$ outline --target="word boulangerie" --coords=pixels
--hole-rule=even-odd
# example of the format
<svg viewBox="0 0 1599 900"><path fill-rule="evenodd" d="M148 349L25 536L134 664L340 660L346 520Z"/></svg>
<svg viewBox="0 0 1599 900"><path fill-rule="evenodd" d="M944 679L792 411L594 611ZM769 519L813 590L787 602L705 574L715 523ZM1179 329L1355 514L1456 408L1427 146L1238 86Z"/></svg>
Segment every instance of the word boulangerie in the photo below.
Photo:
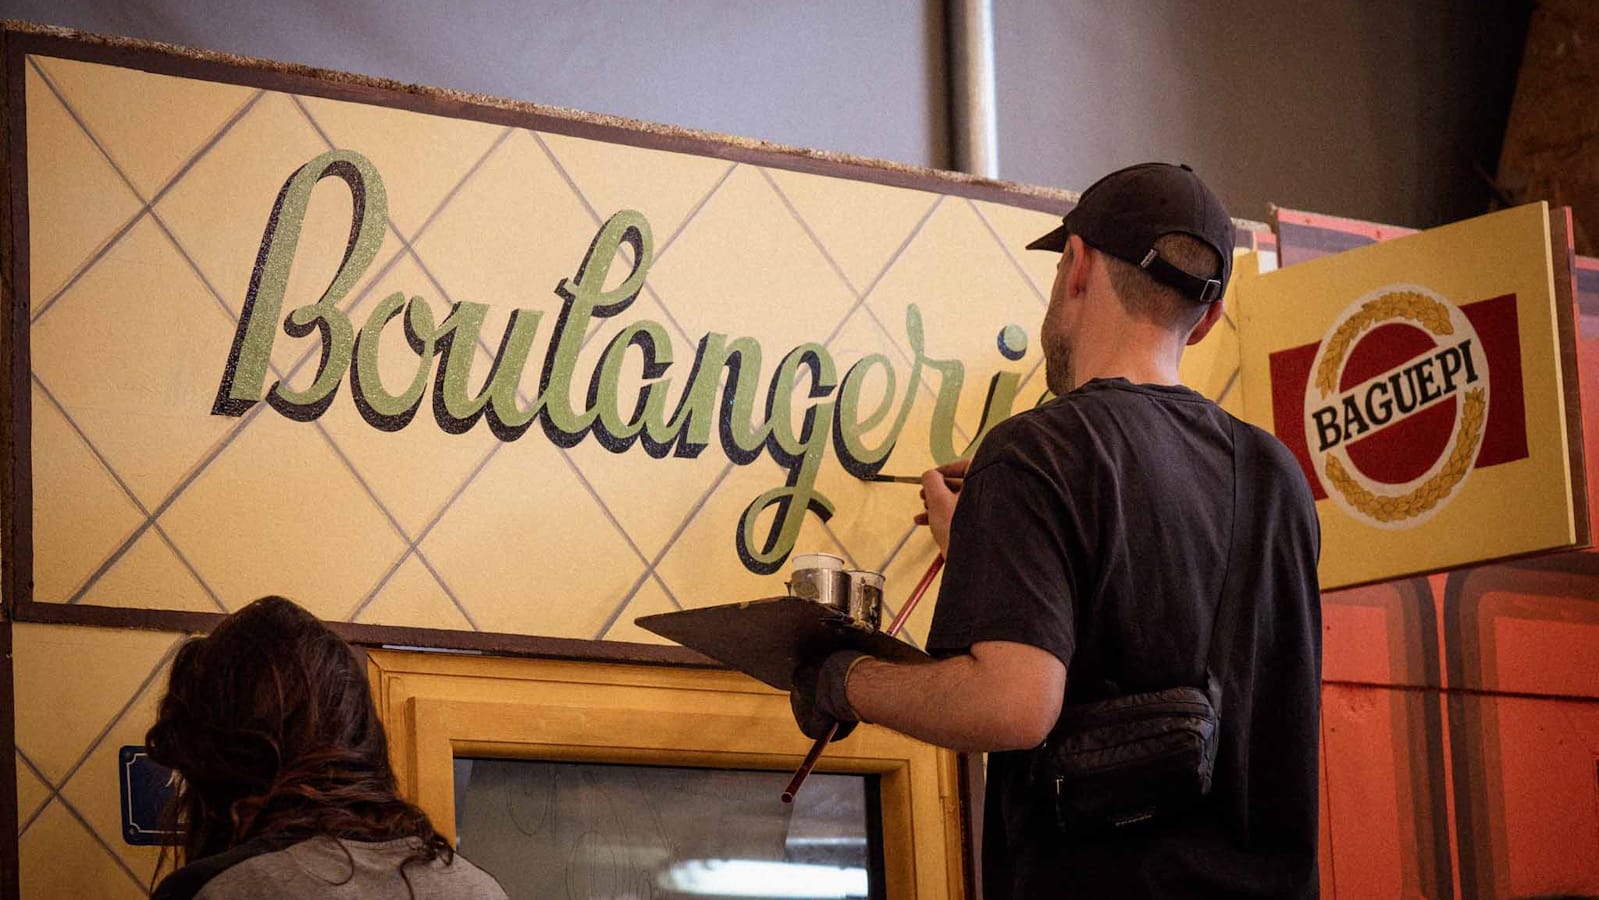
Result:
<svg viewBox="0 0 1599 900"><path fill-rule="evenodd" d="M352 399L368 424L382 431L398 431L413 422L431 383L433 415L442 430L459 435L483 420L499 440L516 441L537 421L545 437L558 446L571 447L590 435L608 450L620 454L639 444L649 457L696 457L711 443L713 427L727 459L745 465L765 452L789 474L786 483L751 500L734 535L743 565L760 575L778 571L793 549L805 513L829 520L835 507L815 485L829 443L846 471L863 478L878 473L897 445L926 369L939 376L929 442L936 462L947 463L967 453L993 425L1011 414L1022 373L1003 371L990 378L979 433L964 447L954 443L954 420L965 372L961 361L926 357L920 311L908 308L905 333L915 358L903 381L886 355L870 354L841 373L827 349L814 341L798 345L781 357L764 388L759 382L764 352L754 339L709 332L702 338L676 392L673 339L663 324L646 319L629 323L609 341L576 409L571 393L585 390L576 371L578 353L594 321L626 312L644 286L653 256L652 230L642 213L618 211L602 225L574 274L554 287L564 304L551 329L535 395L527 397L523 380L544 316L536 309L514 310L485 376L472 371L489 306L459 301L440 322L425 299L396 292L380 301L357 332L340 305L377 256L386 228L386 189L373 163L353 151L331 151L301 167L283 186L263 236L256 268L213 412L238 417L264 397L283 416L313 421L328 409L348 373ZM285 289L313 188L324 178L341 178L352 192L354 219L341 266L320 299L282 315ZM265 387L279 321L291 339L318 335L322 353L311 385L297 391L281 382ZM401 328L417 358L415 377L394 393L378 375L381 337L390 326ZM1009 359L1026 353L1025 333L1014 327L1002 330L998 346ZM632 351L642 378L629 399L623 392ZM873 400L865 400L863 387L875 372L887 383ZM624 277L611 279L612 267L624 251L632 261ZM776 511L765 535L759 533L759 518L770 507ZM802 394L804 405L796 422L792 399Z"/></svg>

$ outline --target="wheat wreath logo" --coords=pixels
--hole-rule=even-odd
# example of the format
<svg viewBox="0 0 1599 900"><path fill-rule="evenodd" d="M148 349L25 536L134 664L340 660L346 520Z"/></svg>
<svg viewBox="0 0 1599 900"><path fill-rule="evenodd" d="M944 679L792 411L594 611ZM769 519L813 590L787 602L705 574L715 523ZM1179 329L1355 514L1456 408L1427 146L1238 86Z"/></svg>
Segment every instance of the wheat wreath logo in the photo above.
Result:
<svg viewBox="0 0 1599 900"><path fill-rule="evenodd" d="M1372 292L1349 306L1334 322L1316 355L1305 395L1304 424L1311 460L1330 496L1353 517L1380 528L1405 529L1421 524L1448 504L1466 482L1482 445L1490 396L1488 364L1478 334L1459 307L1430 289L1416 285L1390 285Z"/></svg>

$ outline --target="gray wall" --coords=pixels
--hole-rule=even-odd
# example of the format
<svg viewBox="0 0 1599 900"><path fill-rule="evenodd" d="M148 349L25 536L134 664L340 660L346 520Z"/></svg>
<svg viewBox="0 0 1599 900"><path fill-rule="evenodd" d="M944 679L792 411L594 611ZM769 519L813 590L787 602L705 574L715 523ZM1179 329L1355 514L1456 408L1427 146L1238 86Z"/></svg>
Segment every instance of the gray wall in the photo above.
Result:
<svg viewBox="0 0 1599 900"><path fill-rule="evenodd" d="M781 142L927 165L944 164L947 143L943 73L942 3L937 0L809 0L797 3L759 0L243 0L0 0L3 17L211 49Z"/></svg>
<svg viewBox="0 0 1599 900"><path fill-rule="evenodd" d="M1189 161L1213 183L1236 215L1263 220L1271 203L1404 225L1427 226L1484 212L1488 191L1472 166L1494 171L1531 0L1331 0L1285 3L1281 0L995 0L1000 173L1003 178L1080 190L1111 168L1149 158ZM4 16L197 46L926 165L948 165L942 0L456 0L0 0Z"/></svg>
<svg viewBox="0 0 1599 900"><path fill-rule="evenodd" d="M995 0L1001 174L1008 179L1083 187L1110 169L1151 158L1190 162L1213 186L1237 216L1263 219L1268 203L1420 228L1486 212L1488 188L1472 167L1494 172L1531 5L1523 0L1297 0L1139 0L1133 4L1083 0Z"/></svg>

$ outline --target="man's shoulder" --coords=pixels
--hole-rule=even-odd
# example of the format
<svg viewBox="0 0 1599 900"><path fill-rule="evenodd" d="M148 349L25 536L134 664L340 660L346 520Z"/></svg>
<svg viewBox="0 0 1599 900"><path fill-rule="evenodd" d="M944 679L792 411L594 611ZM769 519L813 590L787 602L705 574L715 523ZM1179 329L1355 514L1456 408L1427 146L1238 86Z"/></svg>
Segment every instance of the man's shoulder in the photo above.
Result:
<svg viewBox="0 0 1599 900"><path fill-rule="evenodd" d="M1256 462L1257 474L1279 484L1282 488L1293 492L1300 501L1313 507L1314 502L1308 481L1300 461L1286 445L1271 432L1243 420L1234 417L1240 438L1252 441Z"/></svg>
<svg viewBox="0 0 1599 900"><path fill-rule="evenodd" d="M1078 441L1090 435L1095 420L1109 413L1109 407L1115 402L1101 395L1074 392L1017 412L995 425L984 439L983 446L1000 450L1017 449L1026 450Z"/></svg>

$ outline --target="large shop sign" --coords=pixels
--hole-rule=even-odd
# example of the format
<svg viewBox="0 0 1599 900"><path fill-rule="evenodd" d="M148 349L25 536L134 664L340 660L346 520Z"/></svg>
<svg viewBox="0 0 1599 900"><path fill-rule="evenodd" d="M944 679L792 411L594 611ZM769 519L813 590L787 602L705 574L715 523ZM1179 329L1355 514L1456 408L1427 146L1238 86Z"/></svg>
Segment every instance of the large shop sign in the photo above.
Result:
<svg viewBox="0 0 1599 900"><path fill-rule="evenodd" d="M1544 203L1530 205L1240 280L1246 415L1274 432L1296 454L1318 504L1323 533L1321 577L1325 589L1585 543L1585 510L1578 504L1572 428L1578 422L1561 343L1573 316L1569 273L1555 277L1567 247L1552 243L1549 211Z"/></svg>
<svg viewBox="0 0 1599 900"><path fill-rule="evenodd" d="M268 592L291 596L324 618L366 625L595 639L653 640L630 624L637 616L782 593L781 572L793 551L824 551L888 575L891 608L936 553L913 519L917 488L864 480L873 473L910 474L968 453L993 424L1046 395L1037 336L1055 260L1020 249L1070 207L1067 194L435 91L406 90L346 76L27 29L6 34L12 219L13 406L22 425L14 497L25 500L6 567L25 619L193 625Z"/></svg>

